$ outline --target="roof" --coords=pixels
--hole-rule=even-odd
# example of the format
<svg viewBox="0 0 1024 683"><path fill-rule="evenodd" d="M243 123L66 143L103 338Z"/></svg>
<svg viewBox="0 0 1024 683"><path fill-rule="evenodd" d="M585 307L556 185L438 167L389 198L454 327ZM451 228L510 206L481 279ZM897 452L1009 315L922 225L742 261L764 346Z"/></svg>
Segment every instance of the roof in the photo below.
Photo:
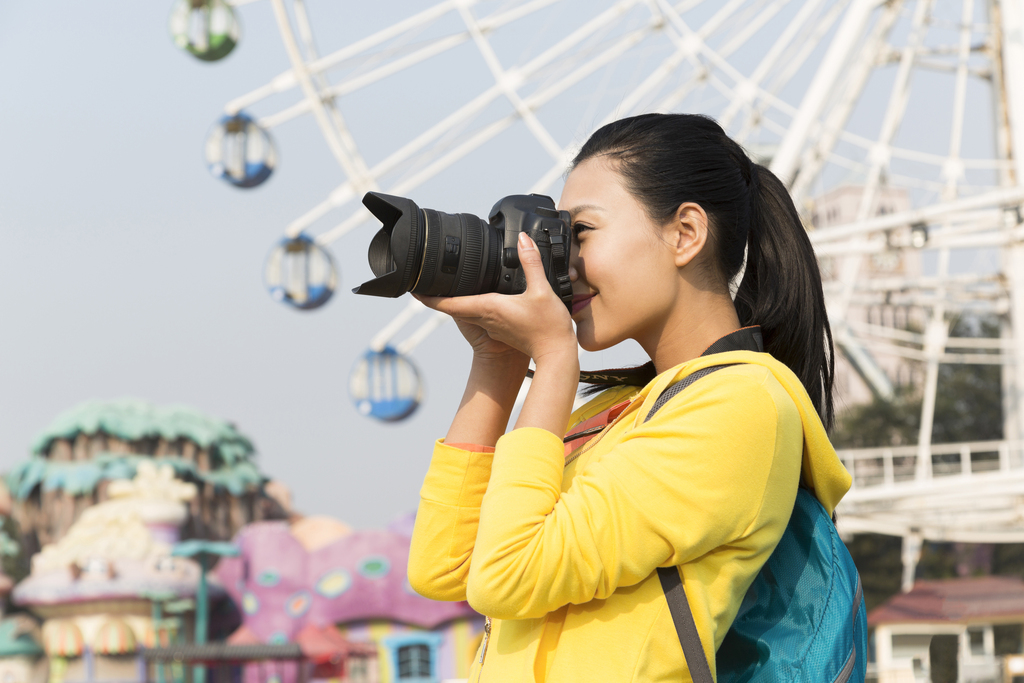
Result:
<svg viewBox="0 0 1024 683"><path fill-rule="evenodd" d="M92 401L81 404L59 415L33 442L30 450L35 454L44 454L55 439L72 439L81 433L89 434L104 433L126 440L136 440L148 437L161 437L169 441L181 438L188 438L202 448L210 451L215 460L218 455L228 464L247 458L254 452L251 442L229 422L207 416L190 407L182 406L159 406L137 399L120 399L108 401Z"/></svg>
<svg viewBox="0 0 1024 683"><path fill-rule="evenodd" d="M376 619L383 619L429 629L456 618L478 616L466 603L433 601L418 595L409 585L406 574L410 543L408 535L384 530L359 530L339 537L325 545L307 548L285 522L257 522L244 527L233 541L241 548L241 557L221 559L216 569L216 576L242 612L245 625L262 642L292 641L307 624L339 624Z"/></svg>
<svg viewBox="0 0 1024 683"><path fill-rule="evenodd" d="M888 624L923 623L951 623L962 624L1016 620L1024 621L1024 581L1018 578L993 576L926 581L917 581L910 592L894 596L868 614L868 626Z"/></svg>
<svg viewBox="0 0 1024 683"><path fill-rule="evenodd" d="M86 570L77 579L69 569L51 570L32 573L15 587L11 598L15 604L29 607L127 599L147 599L150 594L168 592L180 597L195 596L200 572L197 562L186 558L175 558L171 562L155 556L139 559L127 558L93 561L101 571ZM208 586L211 598L220 598L225 594L220 586L214 583Z"/></svg>
<svg viewBox="0 0 1024 683"><path fill-rule="evenodd" d="M221 464L214 469L206 471L200 470L195 462L176 456L151 457L147 455L116 453L99 453L90 460L66 462L55 462L41 455L34 455L14 467L7 476L7 483L17 499L24 501L40 484L44 491L59 490L71 495L83 495L92 493L100 481L109 480L131 479L135 476L141 463L150 462L160 466L166 465L171 467L177 477L187 481L200 481L217 487L224 488L234 495L242 495L249 487L258 486L266 480L252 461L244 460L225 465Z"/></svg>

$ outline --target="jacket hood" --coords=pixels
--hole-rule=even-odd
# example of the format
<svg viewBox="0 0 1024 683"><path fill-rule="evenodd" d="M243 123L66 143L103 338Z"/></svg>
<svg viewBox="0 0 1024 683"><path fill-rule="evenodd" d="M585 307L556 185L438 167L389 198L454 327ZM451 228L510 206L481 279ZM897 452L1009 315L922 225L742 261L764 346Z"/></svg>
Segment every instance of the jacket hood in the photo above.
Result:
<svg viewBox="0 0 1024 683"><path fill-rule="evenodd" d="M803 424L803 449L801 483L813 493L830 515L851 486L852 477L843 465L831 443L824 427L800 379L784 364L768 354L749 351L731 351L699 357L660 374L639 393L644 396L658 396L670 386L696 371L712 366L730 364L750 364L762 366L770 370L792 399L798 410ZM645 406L641 408L638 421L642 422L653 403L645 401Z"/></svg>

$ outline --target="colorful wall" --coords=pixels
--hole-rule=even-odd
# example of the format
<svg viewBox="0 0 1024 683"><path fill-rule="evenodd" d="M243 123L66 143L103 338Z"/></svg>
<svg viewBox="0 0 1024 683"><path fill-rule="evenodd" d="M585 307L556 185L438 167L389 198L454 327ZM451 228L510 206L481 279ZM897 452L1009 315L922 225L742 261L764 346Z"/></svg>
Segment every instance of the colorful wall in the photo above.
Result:
<svg viewBox="0 0 1024 683"><path fill-rule="evenodd" d="M349 641L377 644L377 666L380 683L396 681L399 655L408 656L409 652L428 653L430 674L421 679L426 681L465 677L481 633L483 619L464 602L434 602L413 592L406 577L410 539L403 524L387 530L352 531L338 522L323 518L308 518L296 524L280 522L260 522L247 526L234 538L242 553L240 557L223 559L215 572L220 583L243 611L243 625L259 642L276 643L291 642L306 625L335 625ZM419 659L406 665L418 670L425 664Z"/></svg>

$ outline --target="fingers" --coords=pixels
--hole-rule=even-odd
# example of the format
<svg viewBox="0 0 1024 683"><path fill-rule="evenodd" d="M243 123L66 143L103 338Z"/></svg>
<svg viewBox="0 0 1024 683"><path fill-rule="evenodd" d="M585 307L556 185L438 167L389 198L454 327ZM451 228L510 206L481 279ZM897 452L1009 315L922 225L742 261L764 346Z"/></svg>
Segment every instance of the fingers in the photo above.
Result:
<svg viewBox="0 0 1024 683"><path fill-rule="evenodd" d="M477 319L487 317L488 312L492 311L494 303L493 298L503 296L493 293L479 295L455 297L436 297L413 294L416 298L429 308L445 313L455 318L470 319Z"/></svg>
<svg viewBox="0 0 1024 683"><path fill-rule="evenodd" d="M547 285L547 277L545 273L540 253L535 243L524 231L519 234L517 249L521 266L524 272L528 290L532 287L542 284Z"/></svg>

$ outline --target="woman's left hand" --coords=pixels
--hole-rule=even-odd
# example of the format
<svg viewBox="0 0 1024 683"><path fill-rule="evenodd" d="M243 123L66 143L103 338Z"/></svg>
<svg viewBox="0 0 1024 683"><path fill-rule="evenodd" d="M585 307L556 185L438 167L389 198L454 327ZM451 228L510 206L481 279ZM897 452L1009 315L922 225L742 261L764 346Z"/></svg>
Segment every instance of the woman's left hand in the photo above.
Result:
<svg viewBox="0 0 1024 683"><path fill-rule="evenodd" d="M460 297L416 297L427 306L484 329L490 337L526 354L539 364L545 356L576 352L577 342L569 311L552 289L546 277L539 251L528 235L520 233L517 248L527 285L526 291L515 296L493 293Z"/></svg>

